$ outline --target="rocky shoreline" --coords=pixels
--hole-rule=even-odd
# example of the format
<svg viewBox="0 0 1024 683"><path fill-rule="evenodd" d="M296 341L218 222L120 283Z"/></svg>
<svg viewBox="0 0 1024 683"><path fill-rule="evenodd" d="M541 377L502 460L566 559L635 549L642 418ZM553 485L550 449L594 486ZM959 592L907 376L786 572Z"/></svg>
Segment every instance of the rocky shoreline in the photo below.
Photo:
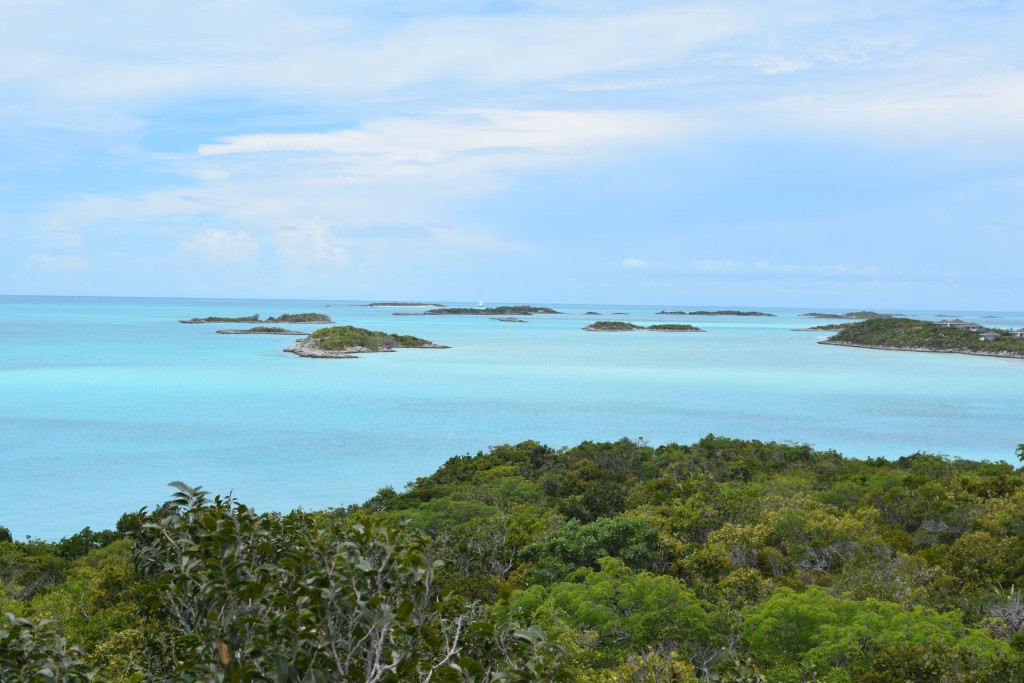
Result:
<svg viewBox="0 0 1024 683"><path fill-rule="evenodd" d="M217 334L227 334L231 335L246 334L288 335L295 336L303 336L308 333L301 331L289 330L284 328L274 327L257 327L248 329L225 329L216 331Z"/></svg>
<svg viewBox="0 0 1024 683"><path fill-rule="evenodd" d="M418 346L378 348L377 349L359 346L333 350L328 350L318 347L316 340L303 339L284 349L285 352L294 354L301 357L312 358L353 359L359 357L354 354L372 353L393 352L398 348L446 349L451 347L435 344Z"/></svg>
<svg viewBox="0 0 1024 683"><path fill-rule="evenodd" d="M897 351L904 351L926 353L938 353L994 357L1020 359L1024 359L1024 353L1017 354L1007 351L991 352L977 351L966 349L931 349L923 347L896 347L872 345L857 344L846 342L831 341L827 339L817 342L818 344L841 346L878 350Z"/></svg>

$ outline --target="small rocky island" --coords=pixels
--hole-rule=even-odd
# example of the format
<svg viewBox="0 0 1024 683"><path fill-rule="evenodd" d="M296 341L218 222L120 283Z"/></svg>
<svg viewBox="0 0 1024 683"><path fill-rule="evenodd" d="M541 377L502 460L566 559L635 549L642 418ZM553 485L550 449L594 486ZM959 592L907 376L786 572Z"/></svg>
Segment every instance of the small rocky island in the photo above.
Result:
<svg viewBox="0 0 1024 683"><path fill-rule="evenodd" d="M856 323L830 323L832 324L827 324L804 328L797 328L791 331L812 331L816 332L821 331L836 331Z"/></svg>
<svg viewBox="0 0 1024 683"><path fill-rule="evenodd" d="M441 308L445 305L436 303L412 302L373 302L375 303L363 304L354 304L354 306L373 307L391 307L414 308Z"/></svg>
<svg viewBox="0 0 1024 683"><path fill-rule="evenodd" d="M765 317L777 317L773 314L756 311L722 310L711 311L709 310L700 310L687 312L682 310L674 311L663 310L658 312L659 315L681 315L704 316L724 316Z"/></svg>
<svg viewBox="0 0 1024 683"><path fill-rule="evenodd" d="M499 307L482 308L438 308L425 311L422 315L474 315L497 316L515 316L539 314L560 314L561 312L546 307L524 306L497 306Z"/></svg>
<svg viewBox="0 0 1024 683"><path fill-rule="evenodd" d="M821 319L837 319L860 320L866 320L884 318L889 318L898 317L893 314L885 314L869 311L858 311L842 314L813 312L811 313L799 314L803 317L807 317Z"/></svg>
<svg viewBox="0 0 1024 683"><path fill-rule="evenodd" d="M522 319L512 316L508 317L497 317L491 318L494 320L504 322L519 323L523 323L528 322Z"/></svg>
<svg viewBox="0 0 1024 683"><path fill-rule="evenodd" d="M588 311L584 313L584 315L593 316L599 316L602 314L601 313L594 311Z"/></svg>
<svg viewBox="0 0 1024 683"><path fill-rule="evenodd" d="M233 318L229 317L217 317L195 318L179 321L180 323L189 324L224 323L236 323L249 324L261 322L283 324L329 324L333 322L328 315L320 313L300 313L298 314L285 314L275 317L269 317L261 321L258 314L250 316Z"/></svg>
<svg viewBox="0 0 1024 683"><path fill-rule="evenodd" d="M359 353L391 352L400 348L415 348L438 349L450 348L414 336L406 335L399 335L349 326L336 326L318 330L284 350L303 357L318 358L356 358Z"/></svg>
<svg viewBox="0 0 1024 683"><path fill-rule="evenodd" d="M704 330L688 324L658 324L647 326L643 326L621 321L597 321L582 329L589 331L651 331L674 332L703 332Z"/></svg>
<svg viewBox="0 0 1024 683"><path fill-rule="evenodd" d="M301 336L307 333L275 326L258 326L253 328L243 329L225 329L216 331L217 334L228 334L232 335L245 334L285 335Z"/></svg>
<svg viewBox="0 0 1024 683"><path fill-rule="evenodd" d="M890 318L886 317L842 326L836 334L818 343L886 350L950 353L1003 357L1024 358L1024 330L989 329L975 324L961 321L945 321L936 323L905 318Z"/></svg>

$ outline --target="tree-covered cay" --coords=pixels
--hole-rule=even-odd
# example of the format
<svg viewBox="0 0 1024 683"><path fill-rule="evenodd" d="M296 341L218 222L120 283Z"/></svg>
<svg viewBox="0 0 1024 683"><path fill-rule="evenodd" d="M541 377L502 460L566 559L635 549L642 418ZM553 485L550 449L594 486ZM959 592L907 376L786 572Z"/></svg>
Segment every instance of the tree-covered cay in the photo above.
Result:
<svg viewBox="0 0 1024 683"><path fill-rule="evenodd" d="M927 351L1017 357L1024 357L1024 338L1014 338L1009 330L985 330L998 334L994 339L981 339L979 332L940 325L932 322L901 318L881 318L843 326L837 333L821 343L893 350Z"/></svg>
<svg viewBox="0 0 1024 683"><path fill-rule="evenodd" d="M333 321L328 315L320 313L310 312L295 314L283 314L279 316L266 318L263 322L269 323L314 324L328 324ZM256 323L261 322L258 313L250 316L240 317L217 317L193 318L186 320L178 321L185 324L228 323Z"/></svg>
<svg viewBox="0 0 1024 683"><path fill-rule="evenodd" d="M426 310L422 315L482 315L493 316L547 314L558 314L562 312L546 307L542 307L519 305L513 306L502 306L486 308L461 308L455 307Z"/></svg>
<svg viewBox="0 0 1024 683"><path fill-rule="evenodd" d="M617 321L595 321L583 329L590 331L654 331L677 332L704 332L700 328L687 324L656 324L648 326L637 325L632 323Z"/></svg>
<svg viewBox="0 0 1024 683"><path fill-rule="evenodd" d="M317 330L284 351L307 357L338 358L352 357L357 353L387 352L402 348L449 348L411 335L401 335L350 326L335 326Z"/></svg>

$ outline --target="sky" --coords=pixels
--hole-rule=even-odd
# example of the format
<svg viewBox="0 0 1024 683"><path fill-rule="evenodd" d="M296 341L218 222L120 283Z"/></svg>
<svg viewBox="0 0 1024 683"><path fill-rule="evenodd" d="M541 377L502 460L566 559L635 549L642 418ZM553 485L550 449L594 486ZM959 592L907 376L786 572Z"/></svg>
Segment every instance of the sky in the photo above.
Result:
<svg viewBox="0 0 1024 683"><path fill-rule="evenodd" d="M390 0L306 1L0 0L0 294L659 304L1024 310L1024 3L1017 0L890 0L536 1Z"/></svg>

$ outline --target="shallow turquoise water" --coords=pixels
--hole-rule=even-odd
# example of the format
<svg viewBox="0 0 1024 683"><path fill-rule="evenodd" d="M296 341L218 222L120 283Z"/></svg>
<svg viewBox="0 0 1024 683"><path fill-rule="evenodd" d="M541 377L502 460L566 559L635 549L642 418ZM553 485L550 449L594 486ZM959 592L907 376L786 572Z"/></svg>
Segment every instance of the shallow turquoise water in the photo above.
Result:
<svg viewBox="0 0 1024 683"><path fill-rule="evenodd" d="M778 318L670 318L655 313L665 307L553 306L567 315L530 317L525 324L502 323L488 318L392 316L395 309L357 307L329 301L0 297L0 523L19 536L58 538L86 526L110 527L122 512L156 504L168 497L167 482L178 479L218 492L232 491L259 509L323 508L362 501L384 485L398 486L432 471L448 457L531 438L559 447L583 441L642 437L654 444L694 441L707 434L803 442L855 456L897 457L922 450L972 458L1009 459L1024 436L1024 361L953 355L873 351L818 345L825 333L791 332L818 322L797 316L805 310L771 310ZM225 325L181 325L176 320L197 316L275 315L303 311L326 312L340 323L420 336L453 347L447 350L408 350L347 360L302 359L282 352L291 337L216 335ZM594 319L622 319L637 323L690 322L706 329L707 334L591 333L580 330ZM981 319L981 313L949 311L993 326L1024 327L1024 313L995 312L999 319ZM901 311L931 320L937 311ZM589 309L603 312L603 318L582 315Z"/></svg>

